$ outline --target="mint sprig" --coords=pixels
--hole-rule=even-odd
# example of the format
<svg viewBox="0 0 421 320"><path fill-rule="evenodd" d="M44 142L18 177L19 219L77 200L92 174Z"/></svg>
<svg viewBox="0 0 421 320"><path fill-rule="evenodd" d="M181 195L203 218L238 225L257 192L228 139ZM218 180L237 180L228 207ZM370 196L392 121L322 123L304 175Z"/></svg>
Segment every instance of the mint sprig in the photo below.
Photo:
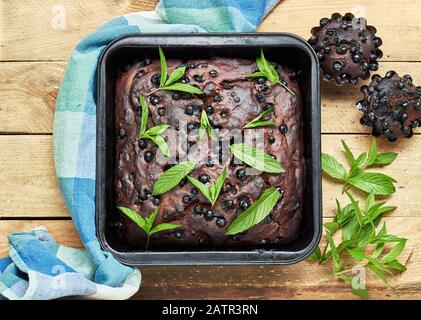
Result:
<svg viewBox="0 0 421 320"><path fill-rule="evenodd" d="M198 188L203 195L207 198L212 205L213 206L217 200L222 188L224 182L227 175L227 170L225 166L222 172L215 181L209 188L204 184L198 180L191 176L187 176L187 178L194 186Z"/></svg>
<svg viewBox="0 0 421 320"><path fill-rule="evenodd" d="M388 195L394 193L396 180L389 176L381 173L365 172L366 169L371 167L388 165L394 161L397 155L398 154L390 152L378 154L377 147L376 139L372 138L371 145L368 153L362 153L356 158L343 140L342 145L351 168L347 171L341 163L332 156L324 153L322 155L322 167L324 172L331 177L345 183L344 191L350 187L354 187L367 193L373 192L376 195Z"/></svg>
<svg viewBox="0 0 421 320"><path fill-rule="evenodd" d="M245 125L243 128L251 128L267 126L272 126L276 124L272 121L264 120L262 120L270 114L274 112L274 110L275 109L271 108L267 110L258 115L258 116Z"/></svg>
<svg viewBox="0 0 421 320"><path fill-rule="evenodd" d="M167 223L163 223L153 226L153 225L158 214L158 209L155 209L149 216L143 217L134 210L130 208L124 207L118 207L118 209L130 219L134 222L146 233L147 237L145 251L148 247L150 238L153 234L160 232L175 229L181 226L177 224Z"/></svg>
<svg viewBox="0 0 421 320"><path fill-rule="evenodd" d="M263 192L259 199L255 202L246 210L237 217L230 225L227 230L225 234L228 235L232 235L243 232L248 230L262 221L267 217L275 206L282 195L278 188L272 187Z"/></svg>
<svg viewBox="0 0 421 320"><path fill-rule="evenodd" d="M180 183L182 179L184 179L190 172L194 170L195 166L195 163L189 161L185 161L177 164L166 171L155 181L153 188L152 195L159 195L164 193L172 189Z"/></svg>
<svg viewBox="0 0 421 320"><path fill-rule="evenodd" d="M207 132L209 136L212 140L216 141L219 139L218 138L214 129L211 125L206 112L203 109L201 115L200 127L198 137L199 141L203 138L206 132Z"/></svg>
<svg viewBox="0 0 421 320"><path fill-rule="evenodd" d="M245 144L233 144L229 147L234 156L248 165L256 169L264 172L273 173L281 173L285 171L279 162L270 155L263 151Z"/></svg>
<svg viewBox="0 0 421 320"><path fill-rule="evenodd" d="M270 62L266 60L264 54L263 49L261 49L261 55L256 60L256 64L259 70L251 74L247 75L247 77L251 78L260 77L264 77L270 81L272 85L279 84L285 88L287 90L293 95L295 95L293 91L287 87L284 83L281 82L278 74L276 70Z"/></svg>
<svg viewBox="0 0 421 320"><path fill-rule="evenodd" d="M186 92L194 94L202 94L202 91L196 87L178 82L177 81L181 79L185 73L187 67L177 67L168 77L167 63L166 58L160 46L159 48L159 52L161 68L161 74L160 85L158 89L154 90L147 95L149 95L156 92L160 90L179 91Z"/></svg>
<svg viewBox="0 0 421 320"><path fill-rule="evenodd" d="M153 141L160 149L164 156L169 157L170 155L170 150L164 138L160 135L164 133L170 126L168 125L160 125L147 129L147 125L149 114L149 110L145 99L142 95L139 98L142 110L140 130L139 133L139 139L149 139Z"/></svg>

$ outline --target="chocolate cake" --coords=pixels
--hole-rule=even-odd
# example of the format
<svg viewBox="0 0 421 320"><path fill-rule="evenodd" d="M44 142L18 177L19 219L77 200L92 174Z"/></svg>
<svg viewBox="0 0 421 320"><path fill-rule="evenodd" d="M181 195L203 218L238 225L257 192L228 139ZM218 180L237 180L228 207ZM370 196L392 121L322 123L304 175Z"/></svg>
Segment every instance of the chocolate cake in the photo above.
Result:
<svg viewBox="0 0 421 320"><path fill-rule="evenodd" d="M302 123L302 103L300 90L294 72L283 66L275 65L281 80L294 94L289 93L282 85L269 86L269 82L264 78L246 79L247 75L257 70L255 62L251 60L224 58L182 61L173 59L167 61L169 73L181 64L187 67L181 82L196 86L202 90L202 96L181 92L159 90L150 94L160 86L160 61L147 59L128 67L118 75L115 93L115 121L116 143L115 192L117 206L131 207L143 216L148 216L157 207L159 211L155 223L169 222L182 225L176 229L155 234L151 238L149 248L199 248L259 247L268 244L289 242L297 237L302 215L305 166L303 152ZM285 169L285 173L275 174L269 173L251 174L248 165L235 162L228 149L218 144L207 153L203 153L203 144L211 145L206 138L197 142L197 130L200 126L201 110L205 110L220 139L232 141L232 132L241 137L248 130L259 130L264 139L263 151L274 156ZM191 175L204 183L213 183L225 166L228 171L222 190L214 206L189 182L184 180L177 187L157 197L152 196L153 183L172 165L171 161L179 161L188 154L195 159L204 159L204 163L197 165ZM268 187L279 187L283 195L267 218L244 233L226 237L225 232L232 221L257 200ZM148 127L163 124L170 125L166 139L168 143L177 152L170 159L158 154L160 149L150 140L138 139L141 113L139 95L146 96L150 113ZM119 215L118 232L123 239L134 248L144 248L146 235L138 226L124 215ZM240 131L245 125L268 108L275 109L270 118L276 125ZM186 137L186 143L175 143L181 136Z"/></svg>

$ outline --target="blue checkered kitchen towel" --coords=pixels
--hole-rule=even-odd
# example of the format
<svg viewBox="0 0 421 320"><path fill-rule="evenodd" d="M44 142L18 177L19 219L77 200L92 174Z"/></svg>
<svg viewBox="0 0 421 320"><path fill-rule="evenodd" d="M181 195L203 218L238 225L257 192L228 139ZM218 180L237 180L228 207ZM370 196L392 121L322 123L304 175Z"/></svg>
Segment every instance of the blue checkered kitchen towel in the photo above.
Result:
<svg viewBox="0 0 421 320"><path fill-rule="evenodd" d="M10 257L0 259L0 299L51 299L69 296L75 296L102 299L127 299L138 291L141 280L140 270L120 264L108 253L101 250L95 231L95 174L96 106L94 96L97 61L104 48L117 37L133 32L245 32L254 31L266 14L280 1L277 0L161 0L154 11L128 14L109 21L79 43L73 53L60 88L56 109L54 128L55 161L58 179L67 207L78 230L86 250L70 248L57 244L45 228L40 227L29 232L13 233L8 236Z"/></svg>

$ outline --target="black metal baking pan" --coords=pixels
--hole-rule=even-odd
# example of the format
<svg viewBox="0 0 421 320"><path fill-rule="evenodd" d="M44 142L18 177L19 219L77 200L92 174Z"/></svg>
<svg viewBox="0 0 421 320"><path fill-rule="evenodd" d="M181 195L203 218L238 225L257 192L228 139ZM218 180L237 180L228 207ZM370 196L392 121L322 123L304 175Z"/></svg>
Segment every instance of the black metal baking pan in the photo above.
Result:
<svg viewBox="0 0 421 320"><path fill-rule="evenodd" d="M123 263L134 265L202 265L271 264L291 264L304 259L309 256L319 242L321 234L322 214L320 117L320 100L319 67L315 53L306 41L292 34L280 33L237 33L235 34L134 34L122 37L111 43L104 51L99 62L97 77L97 133L96 168L96 223L97 231L102 247ZM306 175L306 184L304 193L303 216L300 233L296 240L287 244L279 244L264 250L249 249L193 251L180 250L146 251L134 251L125 245L108 225L119 214L116 209L114 183L115 155L114 106L115 84L118 72L134 62L147 57L158 58L157 51L158 46L162 47L168 57L206 58L208 56L227 56L240 58L256 59L262 47L269 60L282 62L293 69L303 71L300 83L303 99L303 134L305 147Z"/></svg>

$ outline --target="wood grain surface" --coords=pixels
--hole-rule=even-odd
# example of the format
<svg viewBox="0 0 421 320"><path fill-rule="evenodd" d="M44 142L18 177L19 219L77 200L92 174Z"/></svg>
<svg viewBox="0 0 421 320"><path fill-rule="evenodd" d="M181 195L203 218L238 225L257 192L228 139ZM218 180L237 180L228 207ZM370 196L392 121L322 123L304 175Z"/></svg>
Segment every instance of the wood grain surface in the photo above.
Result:
<svg viewBox="0 0 421 320"><path fill-rule="evenodd" d="M52 131L56 96L72 49L82 38L113 17L135 11L154 10L157 0L26 0L2 0L0 6L0 257L7 254L7 233L27 230L42 225L48 228L57 241L66 245L80 247L81 243L61 197L55 177L52 142ZM330 266L305 261L291 266L144 267L142 288L135 298L142 299L251 299L354 299L347 285L333 279L330 273ZM415 83L421 84L421 43L419 39L421 22L421 0L370 0L364 1L284 0L272 12L258 29L263 32L291 32L308 39L311 29L323 16L329 16L334 12L347 12L360 13L367 17L369 24L374 25L383 41L384 56L380 63L380 74L393 69L400 74L411 73ZM421 252L421 196L421 136L419 131L413 138L392 144L379 138L379 150L399 152L399 156L394 164L381 170L397 179L397 192L387 200L399 208L385 219L390 231L409 239L402 258L409 258L407 272L390 280L398 289L401 298L421 299ZM322 82L322 150L346 162L339 141L343 138L355 152L367 151L371 137L368 128L359 125L360 112L355 109L355 104L361 97L358 88L338 87L331 83ZM325 177L323 183L323 199L325 221L332 218L335 198L343 199L335 182ZM397 299L378 280L369 275L370 297L378 299Z"/></svg>

